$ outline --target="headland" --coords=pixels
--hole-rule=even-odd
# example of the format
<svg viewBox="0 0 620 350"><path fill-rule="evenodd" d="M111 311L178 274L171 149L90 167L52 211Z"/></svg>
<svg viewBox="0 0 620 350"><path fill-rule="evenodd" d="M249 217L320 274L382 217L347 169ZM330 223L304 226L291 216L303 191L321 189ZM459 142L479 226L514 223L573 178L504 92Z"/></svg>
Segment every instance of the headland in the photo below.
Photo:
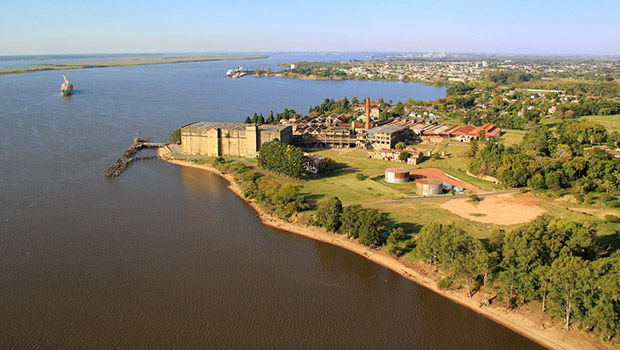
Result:
<svg viewBox="0 0 620 350"><path fill-rule="evenodd" d="M430 266L422 263L411 263L390 255L384 248L371 248L343 235L328 232L320 227L285 221L264 211L256 200L246 198L232 175L223 173L207 163L197 163L186 160L175 158L167 147L157 149L160 158L169 163L181 166L205 170L215 174L227 180L231 184L227 187L254 209L257 213L257 217L263 224L346 249L387 268L399 274L405 278L502 325L521 335L546 347L554 349L612 349L611 345L601 343L599 339L585 334L576 329L565 331L558 327L548 327L550 319L541 313L525 307L517 311L509 310L497 305L481 306L482 298L479 294L469 298L463 291L442 290L436 284L443 277Z"/></svg>

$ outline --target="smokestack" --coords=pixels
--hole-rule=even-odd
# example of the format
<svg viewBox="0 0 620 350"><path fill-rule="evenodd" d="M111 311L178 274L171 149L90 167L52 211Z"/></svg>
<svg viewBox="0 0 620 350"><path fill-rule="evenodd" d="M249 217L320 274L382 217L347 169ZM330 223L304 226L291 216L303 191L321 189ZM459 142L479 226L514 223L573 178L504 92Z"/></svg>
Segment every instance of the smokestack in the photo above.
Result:
<svg viewBox="0 0 620 350"><path fill-rule="evenodd" d="M368 97L366 100L366 118L365 129L368 130L370 129L370 100Z"/></svg>

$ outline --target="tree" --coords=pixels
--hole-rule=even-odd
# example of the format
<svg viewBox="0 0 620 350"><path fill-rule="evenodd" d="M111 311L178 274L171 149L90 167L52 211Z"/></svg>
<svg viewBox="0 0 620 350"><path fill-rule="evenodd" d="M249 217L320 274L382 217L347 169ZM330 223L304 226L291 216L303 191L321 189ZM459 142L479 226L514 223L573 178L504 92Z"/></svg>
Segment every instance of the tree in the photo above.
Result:
<svg viewBox="0 0 620 350"><path fill-rule="evenodd" d="M436 270L437 268L438 258L442 248L440 241L443 234L443 229L441 224L437 222L430 222L424 225L418 234L418 249L422 257L424 258L433 265Z"/></svg>
<svg viewBox="0 0 620 350"><path fill-rule="evenodd" d="M300 148L292 145L287 145L276 139L265 143L261 146L258 159L259 167L294 178L301 178L305 173L305 158Z"/></svg>
<svg viewBox="0 0 620 350"><path fill-rule="evenodd" d="M252 124L252 120L249 116L247 117L246 118L244 123L247 124Z"/></svg>
<svg viewBox="0 0 620 350"><path fill-rule="evenodd" d="M565 323L565 327L568 331L570 327L571 316L574 311L573 309L579 289L580 279L582 272L586 267L586 263L581 258L573 256L565 251L559 258L555 260L551 266L551 270L549 278L552 286L550 293L550 299L555 305L556 309L562 309L564 313Z"/></svg>
<svg viewBox="0 0 620 350"><path fill-rule="evenodd" d="M181 128L177 129L171 134L170 139L170 143L179 144L181 143Z"/></svg>
<svg viewBox="0 0 620 350"><path fill-rule="evenodd" d="M406 151L404 151L399 154L399 160L406 162L410 156L410 153Z"/></svg>
<svg viewBox="0 0 620 350"><path fill-rule="evenodd" d="M342 215L343 209L342 204L338 197L329 197L319 203L316 213L315 212L316 221L318 225L323 227L329 231L336 232L340 227L340 216Z"/></svg>
<svg viewBox="0 0 620 350"><path fill-rule="evenodd" d="M359 228L361 224L361 220L358 219L361 214L363 209L362 209L361 205L351 205L344 208L341 217L341 223L340 232L345 234L349 237L354 238L359 238Z"/></svg>
<svg viewBox="0 0 620 350"><path fill-rule="evenodd" d="M401 150L407 149L406 148L406 144L402 142L398 142L397 144L396 142L395 148Z"/></svg>
<svg viewBox="0 0 620 350"><path fill-rule="evenodd" d="M398 227L393 229L388 238L387 242L390 244L396 244L406 239L407 235L402 227Z"/></svg>
<svg viewBox="0 0 620 350"><path fill-rule="evenodd" d="M475 156L478 151L479 147L478 146L478 141L474 139L470 143L470 150L468 156L471 157Z"/></svg>
<svg viewBox="0 0 620 350"><path fill-rule="evenodd" d="M274 124L275 122L274 114L273 111L270 111L270 114L266 120L266 123L269 124Z"/></svg>
<svg viewBox="0 0 620 350"><path fill-rule="evenodd" d="M383 245L386 241L393 226L386 213L375 209L363 208L359 205L353 205L344 208L341 217L341 225L340 232L344 233L353 238L359 238L359 242L365 245L376 247Z"/></svg>

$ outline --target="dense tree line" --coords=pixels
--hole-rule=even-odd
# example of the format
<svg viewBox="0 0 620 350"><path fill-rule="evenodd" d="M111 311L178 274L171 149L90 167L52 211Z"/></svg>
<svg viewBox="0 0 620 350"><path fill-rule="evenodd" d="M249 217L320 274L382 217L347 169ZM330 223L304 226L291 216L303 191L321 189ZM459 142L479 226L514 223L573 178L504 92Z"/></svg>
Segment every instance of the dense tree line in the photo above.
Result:
<svg viewBox="0 0 620 350"><path fill-rule="evenodd" d="M617 134L608 134L603 126L585 120L569 120L560 125L554 133L544 125L527 134L519 145L508 147L494 141L472 145L473 156L470 161L469 170L475 174L495 176L507 186L554 190L571 189L576 193L582 195L588 192L606 192L612 194L618 193L620 186L620 160L597 148L587 149L588 146L607 143L615 148L620 140Z"/></svg>
<svg viewBox="0 0 620 350"><path fill-rule="evenodd" d="M357 99L350 101L345 97L338 99L334 99L326 98L320 105L309 108L309 113L315 113L323 115L328 115L333 113L340 114L351 113L353 112L353 108L357 102Z"/></svg>
<svg viewBox="0 0 620 350"><path fill-rule="evenodd" d="M596 242L597 227L592 224L542 217L507 234L502 231L495 232L489 241L484 243L471 237L453 224L447 225L432 222L424 226L418 234L417 253L429 263L441 269L447 277L440 283L445 287L456 285L463 286L469 295L480 289L486 297L496 291L507 307L515 307L534 301L540 301L542 310L562 319L566 329L577 322L581 327L590 330L596 329L608 338L618 336L620 329L620 251L611 252L609 247L599 247Z"/></svg>
<svg viewBox="0 0 620 350"><path fill-rule="evenodd" d="M584 98L584 100L577 103L564 103L557 106L554 116L561 118L569 118L592 115L607 115L620 114L620 102L609 99L601 98Z"/></svg>
<svg viewBox="0 0 620 350"><path fill-rule="evenodd" d="M305 158L300 148L293 145L287 145L277 139L262 144L259 153L258 162L259 166L267 170L294 178L298 179L304 176L305 172Z"/></svg>
<svg viewBox="0 0 620 350"><path fill-rule="evenodd" d="M490 82L497 84L520 84L520 83L529 81L534 77L530 74L528 74L518 70L492 70L484 72L482 80Z"/></svg>
<svg viewBox="0 0 620 350"><path fill-rule="evenodd" d="M368 208L364 208L359 205L353 205L343 208L341 201L336 197L331 197L322 201L318 204L316 212L311 223L323 227L332 232L337 232L359 240L359 242L367 246L376 247L384 245L393 231L395 231L394 224L386 213L376 209Z"/></svg>

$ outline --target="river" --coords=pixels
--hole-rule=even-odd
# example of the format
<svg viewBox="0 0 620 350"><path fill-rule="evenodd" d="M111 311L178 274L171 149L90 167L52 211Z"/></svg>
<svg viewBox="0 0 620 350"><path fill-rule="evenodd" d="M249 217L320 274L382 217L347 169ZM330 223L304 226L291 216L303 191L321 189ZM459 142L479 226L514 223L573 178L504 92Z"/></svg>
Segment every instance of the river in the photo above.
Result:
<svg viewBox="0 0 620 350"><path fill-rule="evenodd" d="M154 159L133 164L118 179L105 179L103 174L139 132L155 141L164 141L175 128L194 121L242 121L254 112L280 111L287 106L301 112L329 97L382 97L387 100L432 99L445 95L443 88L410 83L309 81L275 78L225 79L226 70L240 65L248 68L267 67L300 59L331 60L336 56L290 56L250 61L205 62L45 72L0 76L0 231L0 348L249 348L297 347L320 348L520 349L540 348L529 340L348 251L261 225L252 209L227 189L225 180L204 171L179 167ZM75 95L64 99L58 94L63 72L75 83Z"/></svg>

